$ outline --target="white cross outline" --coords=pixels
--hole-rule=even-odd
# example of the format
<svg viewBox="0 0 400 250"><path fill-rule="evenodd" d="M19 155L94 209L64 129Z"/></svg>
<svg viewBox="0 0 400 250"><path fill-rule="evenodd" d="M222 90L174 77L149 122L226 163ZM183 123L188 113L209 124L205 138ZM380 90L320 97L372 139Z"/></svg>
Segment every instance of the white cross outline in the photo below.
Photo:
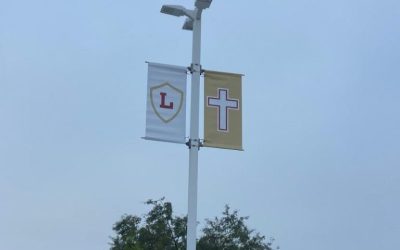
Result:
<svg viewBox="0 0 400 250"><path fill-rule="evenodd" d="M218 127L217 130L221 132L229 132L229 123L228 125L229 117L229 109L232 109L239 110L239 99L229 99L229 89L223 88L218 88L218 95L217 97L211 96L207 96L207 107L217 108L218 113L217 120Z"/></svg>

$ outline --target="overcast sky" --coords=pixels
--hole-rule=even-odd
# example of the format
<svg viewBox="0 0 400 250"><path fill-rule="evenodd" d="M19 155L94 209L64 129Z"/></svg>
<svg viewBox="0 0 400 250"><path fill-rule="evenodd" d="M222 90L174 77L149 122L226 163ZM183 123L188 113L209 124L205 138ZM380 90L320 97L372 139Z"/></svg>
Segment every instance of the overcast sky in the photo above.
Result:
<svg viewBox="0 0 400 250"><path fill-rule="evenodd" d="M203 13L202 65L206 69L243 73L243 120L244 152L202 148L199 157L199 184L198 219L202 228L205 219L221 214L225 203L241 213L250 216L249 225L268 237L274 237L282 250L314 250L390 250L397 249L400 226L400 3L396 0L344 0L328 1L306 0L254 0L250 1L214 0L211 8ZM145 124L147 61L189 66L191 61L191 32L180 30L184 20L159 13L162 4L178 4L193 7L193 0L150 1L120 0L0 0L0 250L69 250L108 249L113 224L125 213L143 215L148 209L143 203L146 199L164 197L173 203L177 215L185 215L187 207L188 150L184 145L147 141L140 139L144 135Z"/></svg>

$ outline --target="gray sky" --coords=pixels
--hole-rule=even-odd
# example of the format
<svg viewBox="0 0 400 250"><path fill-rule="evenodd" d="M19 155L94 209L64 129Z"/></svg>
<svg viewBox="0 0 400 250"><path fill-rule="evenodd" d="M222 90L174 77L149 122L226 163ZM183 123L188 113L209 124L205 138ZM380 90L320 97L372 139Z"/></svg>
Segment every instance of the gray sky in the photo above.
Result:
<svg viewBox="0 0 400 250"><path fill-rule="evenodd" d="M204 219L219 215L226 203L250 216L249 225L264 235L274 237L281 249L312 250L397 249L400 232L400 31L400 2L393 0L343 0L331 1L299 0L295 1L279 0L230 1L216 0L203 16L202 64L204 68L245 74L243 84L244 152L205 148L200 151L198 217L203 226ZM143 214L148 210L143 201L164 196L174 204L176 214L186 214L187 199L188 152L185 146L140 140L144 134L146 94L147 61L189 66L191 59L191 33L180 29L184 19L159 14L161 4L181 4L191 8L193 1L64 0L0 0L0 249L63 250L107 249L113 223L124 213Z"/></svg>

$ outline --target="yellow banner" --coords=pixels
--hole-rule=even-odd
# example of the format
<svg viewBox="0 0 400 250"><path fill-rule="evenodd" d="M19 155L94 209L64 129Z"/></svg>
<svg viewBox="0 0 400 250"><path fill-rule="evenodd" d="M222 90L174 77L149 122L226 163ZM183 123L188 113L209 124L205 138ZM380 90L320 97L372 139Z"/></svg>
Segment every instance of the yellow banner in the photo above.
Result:
<svg viewBox="0 0 400 250"><path fill-rule="evenodd" d="M204 146L239 150L243 150L242 145L242 104L241 81L242 75L238 74L227 73L211 71L205 71L204 96Z"/></svg>

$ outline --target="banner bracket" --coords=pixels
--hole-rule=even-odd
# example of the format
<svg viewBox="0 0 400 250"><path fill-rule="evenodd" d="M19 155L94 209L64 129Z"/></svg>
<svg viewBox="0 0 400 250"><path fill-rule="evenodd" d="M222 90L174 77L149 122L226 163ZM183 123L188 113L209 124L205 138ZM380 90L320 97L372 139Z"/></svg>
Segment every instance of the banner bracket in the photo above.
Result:
<svg viewBox="0 0 400 250"><path fill-rule="evenodd" d="M191 63L193 64L189 65L191 66L187 68L190 73L193 74L195 72L200 72L200 74L203 74L204 72L204 70L203 70L201 65Z"/></svg>
<svg viewBox="0 0 400 250"><path fill-rule="evenodd" d="M187 145L190 150L192 146L193 147L197 147L199 151L202 146L203 148L203 143L201 139L189 139L185 144Z"/></svg>

